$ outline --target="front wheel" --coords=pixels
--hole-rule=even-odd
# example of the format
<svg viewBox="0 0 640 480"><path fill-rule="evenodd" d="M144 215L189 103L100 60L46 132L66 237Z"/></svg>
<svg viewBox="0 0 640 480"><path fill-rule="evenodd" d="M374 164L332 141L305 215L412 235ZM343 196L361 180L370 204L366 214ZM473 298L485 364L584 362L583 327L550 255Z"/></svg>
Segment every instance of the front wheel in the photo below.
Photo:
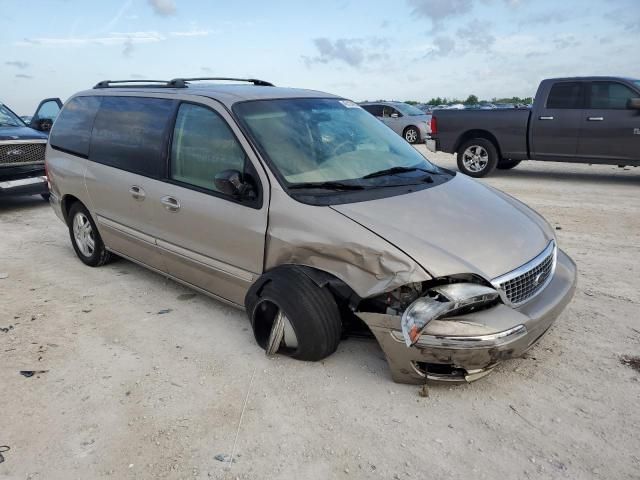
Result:
<svg viewBox="0 0 640 480"><path fill-rule="evenodd" d="M494 144L489 140L482 138L477 138L466 141L458 150L457 161L458 168L461 172L472 177L479 178L489 175L496 167L498 163L498 153Z"/></svg>
<svg viewBox="0 0 640 480"><path fill-rule="evenodd" d="M83 263L89 266L96 267L103 265L110 261L112 257L111 253L107 251L94 222L88 210L80 202L76 202L71 206L68 217L68 225L72 245L77 255Z"/></svg>
<svg viewBox="0 0 640 480"><path fill-rule="evenodd" d="M282 353L300 360L311 361L318 361L330 355L337 349L342 333L342 323L339 309L333 296L327 288L318 286L304 271L301 267L288 266L265 273L265 278L250 289L245 300L246 310L250 318L257 343L269 354Z"/></svg>
<svg viewBox="0 0 640 480"><path fill-rule="evenodd" d="M409 126L404 132L404 137L407 142L411 144L414 144L420 141L420 134L417 128L412 126Z"/></svg>
<svg viewBox="0 0 640 480"><path fill-rule="evenodd" d="M519 164L522 162L519 160L503 160L498 163L497 168L503 170L508 170L514 168Z"/></svg>

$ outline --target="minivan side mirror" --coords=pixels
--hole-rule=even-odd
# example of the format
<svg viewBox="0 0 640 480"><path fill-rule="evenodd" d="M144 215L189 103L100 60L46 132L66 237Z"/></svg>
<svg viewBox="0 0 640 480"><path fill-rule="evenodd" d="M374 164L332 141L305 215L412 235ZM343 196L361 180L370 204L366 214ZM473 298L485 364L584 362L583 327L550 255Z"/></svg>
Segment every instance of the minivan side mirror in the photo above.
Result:
<svg viewBox="0 0 640 480"><path fill-rule="evenodd" d="M640 98L630 98L627 103L627 108L630 109L640 110Z"/></svg>
<svg viewBox="0 0 640 480"><path fill-rule="evenodd" d="M251 184L244 181L242 173L236 170L224 170L215 175L214 182L215 186L220 192L233 197L240 198L253 196L253 188Z"/></svg>

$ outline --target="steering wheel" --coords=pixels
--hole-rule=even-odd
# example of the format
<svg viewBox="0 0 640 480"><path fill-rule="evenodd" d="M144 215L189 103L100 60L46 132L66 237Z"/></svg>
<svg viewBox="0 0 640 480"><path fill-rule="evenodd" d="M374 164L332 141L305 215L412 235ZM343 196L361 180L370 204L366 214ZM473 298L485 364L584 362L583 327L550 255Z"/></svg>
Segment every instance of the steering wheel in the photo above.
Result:
<svg viewBox="0 0 640 480"><path fill-rule="evenodd" d="M331 156L335 156L339 155L339 151L344 147L353 145L353 141L350 139L341 142L331 150ZM341 153L346 153L353 150L353 148L351 148L347 150Z"/></svg>

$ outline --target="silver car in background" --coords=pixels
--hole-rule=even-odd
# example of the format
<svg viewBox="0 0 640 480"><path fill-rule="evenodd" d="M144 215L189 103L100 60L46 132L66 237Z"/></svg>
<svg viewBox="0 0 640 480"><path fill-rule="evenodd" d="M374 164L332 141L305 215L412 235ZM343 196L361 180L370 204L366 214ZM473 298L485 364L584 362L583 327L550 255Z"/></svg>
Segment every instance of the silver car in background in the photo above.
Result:
<svg viewBox="0 0 640 480"><path fill-rule="evenodd" d="M430 127L431 115L425 113L419 109L406 103L400 102L391 102L382 101L378 102L364 102L360 103L361 107L373 115L405 139L409 144L423 143L430 134Z"/></svg>
<svg viewBox="0 0 640 480"><path fill-rule="evenodd" d="M487 374L500 361L521 355L547 331L574 294L576 266L557 245L554 231L542 217L512 197L461 174L436 166L352 101L322 92L276 87L261 80L247 80L251 85L199 85L201 79L177 79L167 82L100 82L94 89L78 93L67 102L53 126L45 152L53 210L68 227L71 243L79 259L91 268L103 265L117 254L206 294L247 311L257 343L269 354L277 353L308 361L320 360L335 352L342 337L367 326L384 350L394 381L423 384L425 380L470 381Z"/></svg>

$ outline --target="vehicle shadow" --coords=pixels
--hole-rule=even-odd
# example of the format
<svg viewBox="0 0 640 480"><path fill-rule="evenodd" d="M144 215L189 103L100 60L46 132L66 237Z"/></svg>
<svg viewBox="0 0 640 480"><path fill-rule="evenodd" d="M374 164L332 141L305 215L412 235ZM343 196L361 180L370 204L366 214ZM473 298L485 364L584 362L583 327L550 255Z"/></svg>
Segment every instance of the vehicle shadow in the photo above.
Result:
<svg viewBox="0 0 640 480"><path fill-rule="evenodd" d="M630 171L611 173L605 173L601 171L586 172L547 170L532 170L524 168L515 168L511 170L495 170L490 176L504 179L511 178L518 179L541 180L555 182L583 182L588 183L630 185L640 185L640 169L636 172ZM625 173L631 173L627 176Z"/></svg>
<svg viewBox="0 0 640 480"><path fill-rule="evenodd" d="M0 215L5 212L15 212L21 210L31 210L39 208L49 208L49 203L43 199L40 195L34 195L32 196L12 196L0 197Z"/></svg>

